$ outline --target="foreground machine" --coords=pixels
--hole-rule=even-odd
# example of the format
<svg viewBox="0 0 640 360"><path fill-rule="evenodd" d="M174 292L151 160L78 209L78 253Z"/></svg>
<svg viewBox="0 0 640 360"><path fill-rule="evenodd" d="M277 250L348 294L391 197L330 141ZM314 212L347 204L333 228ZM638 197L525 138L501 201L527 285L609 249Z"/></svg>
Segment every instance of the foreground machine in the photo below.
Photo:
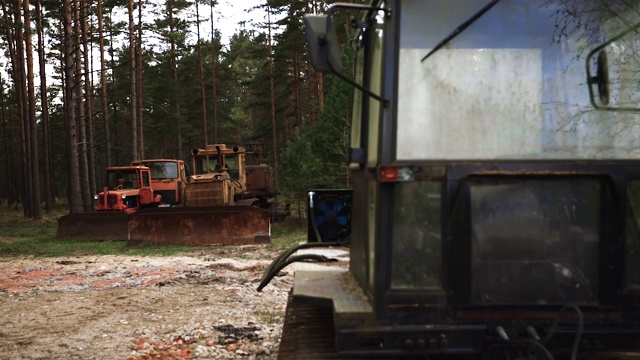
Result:
<svg viewBox="0 0 640 360"><path fill-rule="evenodd" d="M557 358L639 358L640 352L640 127L639 2L493 0L394 0L373 1L371 5L333 4L326 15L304 17L311 56L318 69L332 72L353 83L355 90L350 154L353 194L349 271L297 271L287 309L279 359L414 358L552 359ZM333 30L337 14L356 16L356 67L352 77L342 73L337 37ZM284 258L296 249L276 260L270 272L289 262Z"/></svg>

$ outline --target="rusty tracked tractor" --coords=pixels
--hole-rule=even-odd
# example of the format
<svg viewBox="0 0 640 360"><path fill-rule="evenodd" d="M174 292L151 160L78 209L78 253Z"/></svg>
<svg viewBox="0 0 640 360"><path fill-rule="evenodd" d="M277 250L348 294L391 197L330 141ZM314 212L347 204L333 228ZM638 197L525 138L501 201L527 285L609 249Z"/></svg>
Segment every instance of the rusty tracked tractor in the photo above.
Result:
<svg viewBox="0 0 640 360"><path fill-rule="evenodd" d="M297 267L284 323L278 359L521 359L640 359L640 61L640 1L505 0L376 0L368 4L332 3L326 15L307 15L304 19L312 62L318 69L335 73L355 85L349 167L353 181L348 269L325 266ZM264 281L295 260L323 259L295 248L281 255L268 270ZM353 74L342 73L340 47L355 50ZM333 25L353 24L355 39L341 45ZM319 209L317 194L310 194L310 209ZM340 217L339 207L324 207ZM316 243L337 246L345 243Z"/></svg>
<svg viewBox="0 0 640 360"><path fill-rule="evenodd" d="M143 208L157 207L162 202L162 197L154 192L151 186L151 170L145 166L125 166L121 167L106 167L105 186L101 192L94 196L95 204L93 213L82 213L65 215L58 219L57 237L85 240L126 240L128 236L128 215L133 213Z"/></svg>
<svg viewBox="0 0 640 360"><path fill-rule="evenodd" d="M242 147L227 148L224 144L207 145L204 149L194 149L191 155L193 175L187 177L185 185L184 207L139 212L129 218L129 240L159 245L164 244L246 244L268 242L270 238L270 228L273 209L280 208L274 206L273 175L268 166L264 165L250 168L249 172L252 176L247 177L246 152Z"/></svg>

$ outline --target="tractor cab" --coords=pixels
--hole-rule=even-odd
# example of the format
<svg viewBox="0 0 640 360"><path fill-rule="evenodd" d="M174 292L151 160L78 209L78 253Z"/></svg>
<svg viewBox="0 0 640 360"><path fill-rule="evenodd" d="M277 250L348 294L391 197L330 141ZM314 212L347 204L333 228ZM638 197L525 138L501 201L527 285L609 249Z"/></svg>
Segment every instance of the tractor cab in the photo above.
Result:
<svg viewBox="0 0 640 360"><path fill-rule="evenodd" d="M141 207L151 207L158 206L162 200L161 195L154 193L151 184L151 172L149 168L144 166L128 166L124 167L110 167L106 168L106 185L101 192L94 196L96 203L93 209L98 212L111 211L119 211L129 214L135 212Z"/></svg>

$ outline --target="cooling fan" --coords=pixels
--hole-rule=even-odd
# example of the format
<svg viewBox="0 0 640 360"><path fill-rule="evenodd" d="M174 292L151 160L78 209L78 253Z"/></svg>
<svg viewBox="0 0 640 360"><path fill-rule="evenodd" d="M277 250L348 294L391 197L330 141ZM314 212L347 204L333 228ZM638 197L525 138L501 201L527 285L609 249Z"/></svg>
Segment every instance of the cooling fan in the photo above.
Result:
<svg viewBox="0 0 640 360"><path fill-rule="evenodd" d="M310 190L308 193L308 242L335 242L345 240L349 234L351 229L351 218L352 190ZM317 239L316 233L314 229L314 221L321 238Z"/></svg>

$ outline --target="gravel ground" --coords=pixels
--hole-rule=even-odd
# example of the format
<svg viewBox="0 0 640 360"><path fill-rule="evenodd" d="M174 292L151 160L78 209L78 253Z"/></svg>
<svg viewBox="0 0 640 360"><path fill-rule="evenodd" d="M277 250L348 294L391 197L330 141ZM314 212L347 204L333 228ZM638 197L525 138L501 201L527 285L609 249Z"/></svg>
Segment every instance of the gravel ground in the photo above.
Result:
<svg viewBox="0 0 640 360"><path fill-rule="evenodd" d="M292 269L285 269L261 292L255 291L264 270L278 254L266 245L203 247L174 257L138 257L112 256L34 259L0 259L0 359L230 359L276 359L288 292L292 285Z"/></svg>

